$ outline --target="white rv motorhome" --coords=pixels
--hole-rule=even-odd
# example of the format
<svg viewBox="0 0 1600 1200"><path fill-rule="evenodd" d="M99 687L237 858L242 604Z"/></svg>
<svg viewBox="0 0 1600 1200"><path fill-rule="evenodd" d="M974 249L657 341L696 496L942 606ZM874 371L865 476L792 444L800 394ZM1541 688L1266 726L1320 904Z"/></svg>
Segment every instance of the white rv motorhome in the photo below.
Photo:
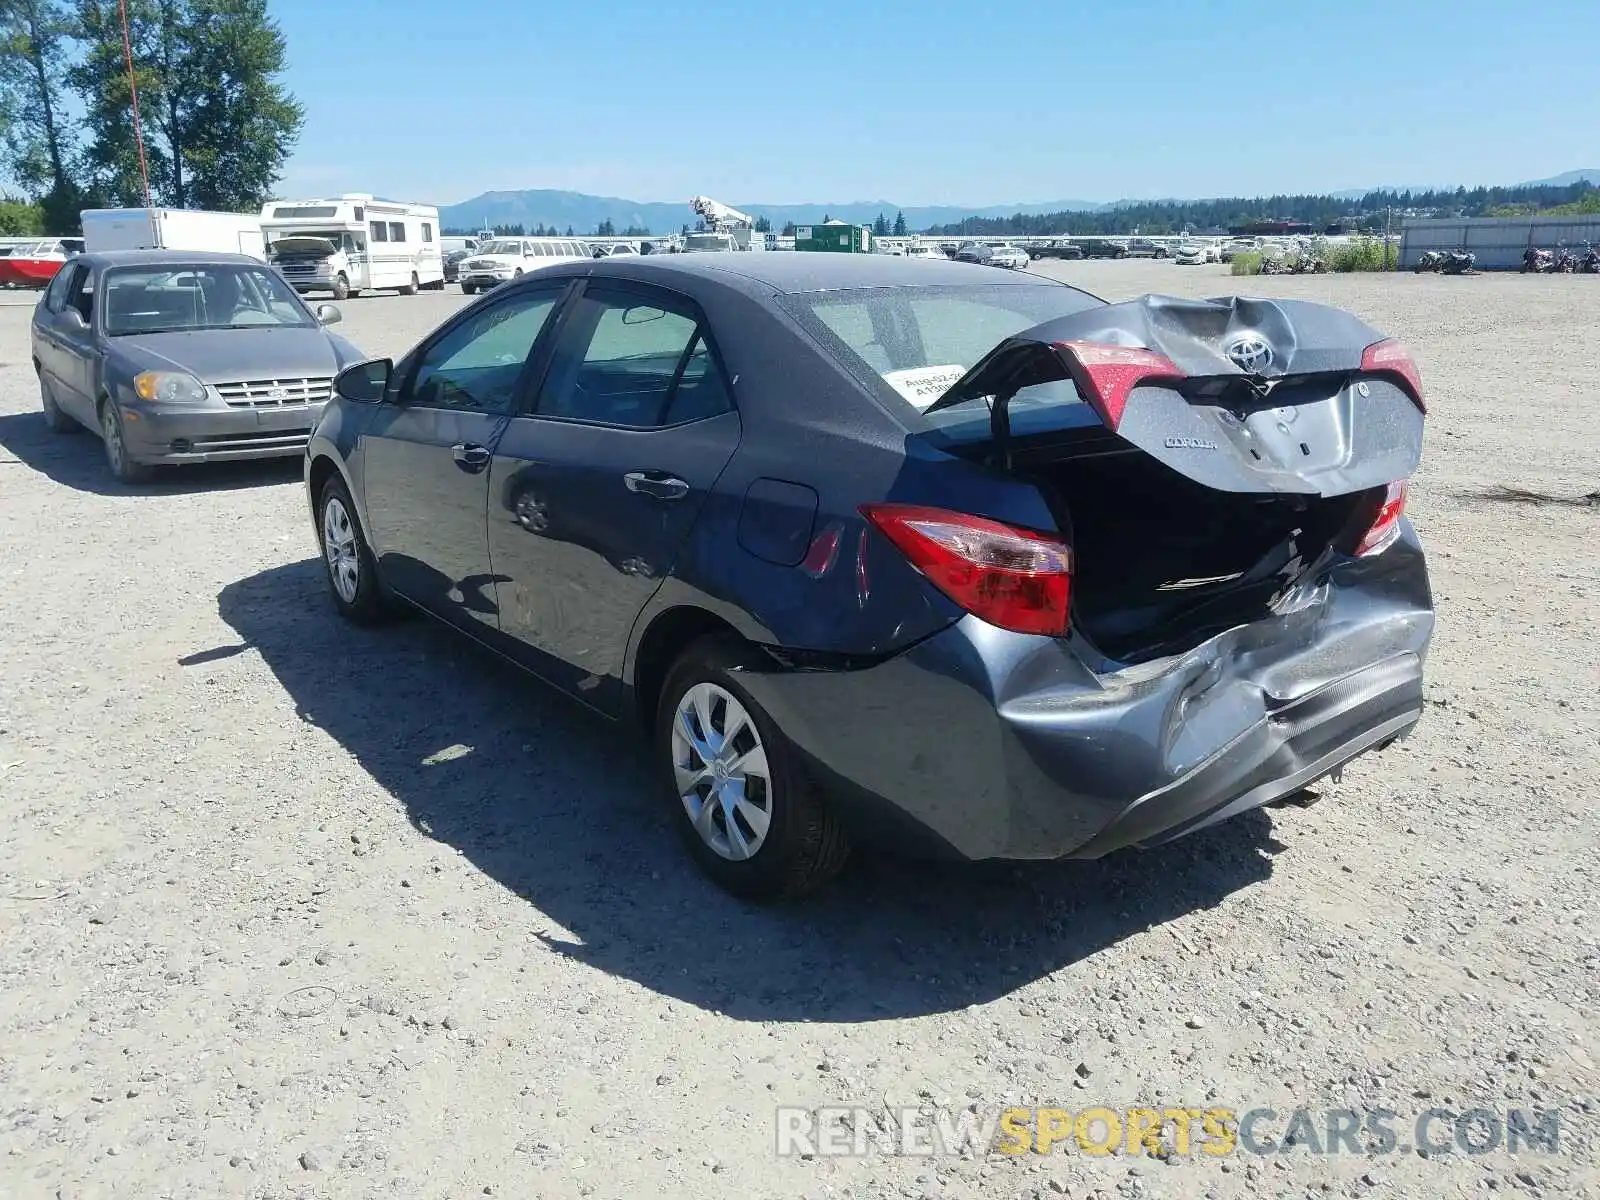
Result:
<svg viewBox="0 0 1600 1200"><path fill-rule="evenodd" d="M338 300L369 290L391 289L410 295L421 289L443 289L444 276L437 208L430 206L382 200L367 194L348 194L332 199L271 201L262 208L261 225L270 261L298 292L329 291Z"/></svg>

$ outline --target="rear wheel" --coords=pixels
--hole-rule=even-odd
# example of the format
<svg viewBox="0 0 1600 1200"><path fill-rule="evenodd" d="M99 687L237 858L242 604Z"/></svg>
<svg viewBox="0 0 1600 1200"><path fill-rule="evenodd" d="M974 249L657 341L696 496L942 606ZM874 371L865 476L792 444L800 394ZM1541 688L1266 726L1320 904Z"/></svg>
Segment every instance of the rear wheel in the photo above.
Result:
<svg viewBox="0 0 1600 1200"><path fill-rule="evenodd" d="M80 427L77 422L63 411L55 401L50 386L43 376L42 371L36 366L41 395L41 405L47 427L54 433L63 434L77 432Z"/></svg>
<svg viewBox="0 0 1600 1200"><path fill-rule="evenodd" d="M844 831L805 769L798 751L740 683L740 670L760 666L753 651L738 638L724 636L701 640L688 648L671 670L661 693L655 730L655 755L679 832L701 869L726 890L752 900L792 899L821 887L841 870L850 852Z"/></svg>
<svg viewBox="0 0 1600 1200"><path fill-rule="evenodd" d="M386 616L388 611L378 578L374 559L363 532L348 490L341 479L335 476L324 485L318 501L317 526L324 553L324 562L335 605L341 616L358 624L373 624Z"/></svg>
<svg viewBox="0 0 1600 1200"><path fill-rule="evenodd" d="M417 275L413 273L408 284L402 286L399 290L401 295L410 296L414 296L419 292L420 288L419 280Z"/></svg>
<svg viewBox="0 0 1600 1200"><path fill-rule="evenodd" d="M151 475L151 467L133 458L127 446L120 412L115 404L108 399L103 399L99 408L100 427L108 466L116 480L126 484L136 484L148 480Z"/></svg>

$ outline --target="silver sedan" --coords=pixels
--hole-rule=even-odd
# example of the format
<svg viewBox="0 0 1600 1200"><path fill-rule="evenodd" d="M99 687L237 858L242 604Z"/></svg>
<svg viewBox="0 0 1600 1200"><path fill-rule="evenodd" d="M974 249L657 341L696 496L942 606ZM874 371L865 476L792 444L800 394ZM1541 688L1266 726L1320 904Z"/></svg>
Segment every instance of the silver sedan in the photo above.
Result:
<svg viewBox="0 0 1600 1200"><path fill-rule="evenodd" d="M157 465L300 456L330 394L334 375L363 356L355 346L324 327L341 319L337 307L321 304L314 313L273 268L245 255L139 251L80 255L58 271L35 308L31 346L46 422L58 433L85 427L100 433L111 472L122 482L140 482Z"/></svg>

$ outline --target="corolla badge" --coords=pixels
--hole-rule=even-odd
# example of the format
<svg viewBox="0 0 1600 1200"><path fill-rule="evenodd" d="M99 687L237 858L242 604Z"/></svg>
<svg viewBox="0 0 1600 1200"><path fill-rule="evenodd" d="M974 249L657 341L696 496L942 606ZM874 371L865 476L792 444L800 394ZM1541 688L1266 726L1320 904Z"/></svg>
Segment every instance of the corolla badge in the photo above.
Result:
<svg viewBox="0 0 1600 1200"><path fill-rule="evenodd" d="M1224 348L1227 357L1246 374L1260 374L1273 365L1275 356L1271 346L1257 334L1246 334L1237 338Z"/></svg>
<svg viewBox="0 0 1600 1200"><path fill-rule="evenodd" d="M1217 443L1206 439L1191 437L1175 437L1167 437L1164 442L1165 448L1177 448L1214 450L1218 448Z"/></svg>

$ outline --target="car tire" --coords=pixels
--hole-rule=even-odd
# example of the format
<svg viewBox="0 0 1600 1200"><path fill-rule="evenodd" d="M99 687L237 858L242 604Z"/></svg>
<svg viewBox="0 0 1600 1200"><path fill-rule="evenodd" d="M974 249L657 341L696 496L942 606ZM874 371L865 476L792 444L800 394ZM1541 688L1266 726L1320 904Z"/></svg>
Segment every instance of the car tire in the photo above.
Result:
<svg viewBox="0 0 1600 1200"><path fill-rule="evenodd" d="M475 294L477 290L475 285L468 283L463 283L460 285L463 296L471 296Z"/></svg>
<svg viewBox="0 0 1600 1200"><path fill-rule="evenodd" d="M114 478L125 484L139 484L148 480L153 472L151 467L134 459L127 447L123 424L120 411L115 403L103 398L98 408L99 425L108 465Z"/></svg>
<svg viewBox="0 0 1600 1200"><path fill-rule="evenodd" d="M735 636L719 636L696 641L677 659L663 687L656 717L654 757L677 830L700 868L729 893L754 901L791 900L820 888L838 874L849 856L849 840L795 747L743 686L740 673L762 667L756 652ZM739 769L734 762L747 762L759 751L763 769ZM715 777L693 778L715 764ZM703 752L713 745L721 749L715 759ZM699 798L698 822L689 797ZM722 744L732 725L734 738ZM737 791L722 789L737 782Z"/></svg>
<svg viewBox="0 0 1600 1200"><path fill-rule="evenodd" d="M399 290L400 294L406 296L412 296L417 295L420 289L420 283L417 275L413 272L409 284L402 286Z"/></svg>
<svg viewBox="0 0 1600 1200"><path fill-rule="evenodd" d="M49 385L43 377L42 371L36 368L41 394L41 405L46 425L53 433L66 434L78 432L81 428L77 421L63 411L55 401Z"/></svg>
<svg viewBox="0 0 1600 1200"><path fill-rule="evenodd" d="M520 267L515 269L513 279L518 279L522 278L524 274L524 270Z"/></svg>
<svg viewBox="0 0 1600 1200"><path fill-rule="evenodd" d="M348 278L341 272L335 278L332 285L332 294L335 301L345 301L351 294Z"/></svg>
<svg viewBox="0 0 1600 1200"><path fill-rule="evenodd" d="M325 483L318 497L316 528L330 590L336 609L342 617L356 624L369 625L382 622L391 612L379 578L374 557L366 540L355 505L343 480L335 475Z"/></svg>

